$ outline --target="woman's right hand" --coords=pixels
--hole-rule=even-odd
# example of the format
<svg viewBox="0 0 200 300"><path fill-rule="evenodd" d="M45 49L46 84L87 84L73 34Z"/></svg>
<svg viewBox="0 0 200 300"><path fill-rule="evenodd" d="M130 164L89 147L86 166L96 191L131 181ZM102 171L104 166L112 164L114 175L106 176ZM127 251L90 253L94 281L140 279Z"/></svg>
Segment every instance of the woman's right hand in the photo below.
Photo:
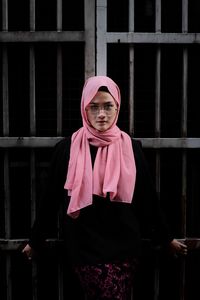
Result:
<svg viewBox="0 0 200 300"><path fill-rule="evenodd" d="M32 259L34 252L34 251L30 245L28 244L23 248L22 253L25 254L25 255L30 261Z"/></svg>

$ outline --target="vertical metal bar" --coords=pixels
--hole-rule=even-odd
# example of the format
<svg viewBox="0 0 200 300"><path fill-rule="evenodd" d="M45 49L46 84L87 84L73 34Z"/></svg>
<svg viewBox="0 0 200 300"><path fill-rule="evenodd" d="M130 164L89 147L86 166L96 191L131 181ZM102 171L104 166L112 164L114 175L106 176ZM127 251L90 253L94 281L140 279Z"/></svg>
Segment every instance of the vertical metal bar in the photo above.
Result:
<svg viewBox="0 0 200 300"><path fill-rule="evenodd" d="M62 0L57 0L57 31L62 31Z"/></svg>
<svg viewBox="0 0 200 300"><path fill-rule="evenodd" d="M156 137L160 137L161 131L161 106L160 102L161 100L160 96L160 92L161 64L161 50L160 46L157 47L156 56L156 63L155 84L155 135ZM155 260L155 264L154 285L154 300L157 300L159 297L159 284L160 276L159 261L158 254L156 254ZM155 7L155 31L157 32L161 32L161 0L156 0ZM156 188L159 199L160 197L160 163L161 165L160 156L160 151L159 148L156 152Z"/></svg>
<svg viewBox="0 0 200 300"><path fill-rule="evenodd" d="M61 44L58 43L57 46L57 135L60 136L62 135L62 87L63 89L62 80L62 49ZM58 275L58 298L59 300L63 300L63 285L64 287L63 280L63 267L61 262L59 259L58 263L58 267L57 269ZM62 31L62 0L57 0L57 32ZM58 217L58 240L59 238L59 231L60 225L59 227L60 221Z"/></svg>
<svg viewBox="0 0 200 300"><path fill-rule="evenodd" d="M161 50L160 46L157 47L156 56L156 64L155 85L155 135L156 137L160 137L161 131L161 107L160 100L161 102L160 95L160 90L161 82L160 84L161 70ZM155 14L156 22L156 32L159 32L161 29L161 2L160 0L156 0L156 16ZM161 153L157 152L156 159L156 184L157 192L160 193L160 154Z"/></svg>
<svg viewBox="0 0 200 300"><path fill-rule="evenodd" d="M8 81L8 57L7 48L4 44L3 46L2 55L2 75L3 79L2 81L3 93L2 98L3 96L3 132L4 136L8 136L9 134L9 100Z"/></svg>
<svg viewBox="0 0 200 300"><path fill-rule="evenodd" d="M156 80L155 85L156 83L155 90L155 133L156 137L160 137L161 123L161 118L160 114L161 112L160 95L160 86L161 66L161 50L159 45L156 52L156 71L155 78Z"/></svg>
<svg viewBox="0 0 200 300"><path fill-rule="evenodd" d="M36 216L36 172L35 168L36 164L35 158L35 154L34 150L31 150L30 165L31 177L30 175L31 185L31 226L32 226Z"/></svg>
<svg viewBox="0 0 200 300"><path fill-rule="evenodd" d="M9 134L9 105L8 86L8 57L7 48L4 44L3 46L2 53L2 80L3 96L2 94L3 100L3 132L4 136L8 136ZM3 0L2 3L2 27L3 31L7 31L8 29L8 0Z"/></svg>
<svg viewBox="0 0 200 300"><path fill-rule="evenodd" d="M32 226L36 216L36 170L35 168L36 164L35 153L34 149L31 149L30 156L30 171L31 189L31 226ZM37 264L34 260L32 263L32 298L33 300L37 300L38 298L37 285L38 287L37 278Z"/></svg>
<svg viewBox="0 0 200 300"><path fill-rule="evenodd" d="M161 0L156 0L155 5L155 31L157 32L161 32Z"/></svg>
<svg viewBox="0 0 200 300"><path fill-rule="evenodd" d="M160 123L160 86L161 66L161 52L160 47L157 48L156 57L156 71L155 78L156 76L155 96L155 133L156 137L160 137L160 130L161 132ZM159 283L160 277L159 260L158 256L155 259L155 263L154 284L154 300L160 299L159 298ZM156 188L159 199L160 197L160 166L161 162L160 155L160 151L159 148L156 152Z"/></svg>
<svg viewBox="0 0 200 300"><path fill-rule="evenodd" d="M8 81L8 58L7 47L3 44L2 57L2 75L3 79L2 82L3 96L2 94L3 100L3 136L9 136L9 104ZM4 202L5 224L5 238L8 239L11 237L11 214L10 191L9 168L9 155L8 150L5 150L4 155L4 196L5 194ZM11 268L11 257L9 253L7 253L6 258L6 300L12 300L12 291ZM2 0L2 31L8 31L8 0Z"/></svg>
<svg viewBox="0 0 200 300"><path fill-rule="evenodd" d="M185 138L187 137L187 119L188 99L187 95L188 87L188 51L186 47L184 47L183 50L183 76L182 81L183 85L182 104L182 113L181 132L181 136ZM186 237L187 225L186 223L187 219L186 217L187 209L186 205L187 201L187 153L185 149L183 149L182 152L182 200L181 204L182 212L182 229L181 227L182 237L184 238ZM186 270L186 266L184 258L182 261L180 273L180 299L183 300L185 299L185 286ZM182 0L182 32L187 34L188 30L188 0Z"/></svg>
<svg viewBox="0 0 200 300"><path fill-rule="evenodd" d="M188 100L187 98L188 80L188 52L186 48L184 46L183 51L183 80L182 78L183 86L182 104L182 120L181 129L182 137L187 137L187 104Z"/></svg>
<svg viewBox="0 0 200 300"><path fill-rule="evenodd" d="M181 205L182 213L182 227L181 229L182 233L182 237L185 238L186 236L186 213L187 209L186 205L187 195L186 197L187 187L187 154L185 149L183 149L182 152L182 201ZM182 263L180 267L180 300L184 300L185 298L185 289L186 267L186 263L184 258L183 257Z"/></svg>
<svg viewBox="0 0 200 300"><path fill-rule="evenodd" d="M30 0L30 31L35 31L35 0Z"/></svg>
<svg viewBox="0 0 200 300"><path fill-rule="evenodd" d="M182 137L186 138L187 136L187 112L188 106L187 108L188 102L187 92L188 86L188 52L186 48L184 48L183 51L183 80L182 78L183 86L182 107L182 117L181 132ZM182 211L183 209L182 216L182 234L184 238L186 235L186 205L187 185L186 177L187 175L187 171L186 167L187 165L187 158L186 151L187 150L183 149L182 162Z"/></svg>
<svg viewBox="0 0 200 300"><path fill-rule="evenodd" d="M34 48L31 44L30 49L30 57L29 55L30 61L30 82L30 134L31 136L35 136L36 134L36 107L35 90L35 57Z"/></svg>
<svg viewBox="0 0 200 300"><path fill-rule="evenodd" d="M35 88L35 54L33 45L31 45L30 48L29 52L30 56L29 55L30 61L29 60L30 68L30 72L29 76L30 80L30 135L35 137L36 133L36 109ZM31 225L32 225L36 215L36 172L35 168L36 164L35 157L35 150L31 148L30 157L30 169L31 191ZM37 285L37 266L36 262L32 262L32 298L33 300L37 300L38 298Z"/></svg>
<svg viewBox="0 0 200 300"><path fill-rule="evenodd" d="M132 137L134 134L134 98L134 47L135 46L131 45L129 47L129 133Z"/></svg>
<svg viewBox="0 0 200 300"><path fill-rule="evenodd" d="M95 76L95 61L96 57L95 50L95 1L89 0L85 0L84 3L84 18L85 42L85 79L86 79L91 76Z"/></svg>
<svg viewBox="0 0 200 300"><path fill-rule="evenodd" d="M64 300L64 292L63 294L64 286L64 278L63 265L62 261L61 261L58 256L58 270L57 268L58 276L58 299L60 300ZM58 214L57 225L58 230L57 231L57 239L60 240L63 232L62 231L62 207L61 207Z"/></svg>
<svg viewBox="0 0 200 300"><path fill-rule="evenodd" d="M30 88L29 92L30 110L30 135L35 137L36 133L36 106L35 83L35 54L34 47L35 46L31 45L29 51L29 84ZM30 154L30 169L31 191L31 226L32 226L36 216L36 164L35 153L34 149L31 149ZM38 298L38 293L37 270L37 265L35 261L33 261L32 264L32 298L33 300L37 300ZM36 26L35 21L35 0L30 0L30 31L35 31Z"/></svg>
<svg viewBox="0 0 200 300"><path fill-rule="evenodd" d="M134 135L134 45L132 44L130 44L129 49L129 133L131 136ZM129 31L134 32L134 0L129 0Z"/></svg>
<svg viewBox="0 0 200 300"><path fill-rule="evenodd" d="M57 47L57 135L62 135L62 49L60 44L58 44ZM58 298L59 300L63 300L63 270L61 262L59 260L58 265ZM57 1L57 30L60 31L62 30L62 1ZM58 228L59 226L60 221L58 218ZM59 237L59 229L58 231L58 239Z"/></svg>
<svg viewBox="0 0 200 300"><path fill-rule="evenodd" d="M107 42L106 38L107 26L107 0L97 0L97 50L96 48L97 56L96 71L97 75L106 75L107 73Z"/></svg>
<svg viewBox="0 0 200 300"><path fill-rule="evenodd" d="M188 0L182 0L182 31L183 33L187 33L188 31Z"/></svg>
<svg viewBox="0 0 200 300"><path fill-rule="evenodd" d="M3 96L2 94L3 100L3 132L4 136L8 136L9 132L9 105L8 86L8 57L7 48L4 44L3 46L2 53L2 80ZM2 27L3 31L8 31L8 0L2 0Z"/></svg>
<svg viewBox="0 0 200 300"><path fill-rule="evenodd" d="M35 56L34 49L33 45L30 46L29 55L29 80L30 90L29 94L30 100L30 134L31 136L35 136L36 134L36 113L35 94ZM30 0L30 29L31 31L35 31L35 0Z"/></svg>
<svg viewBox="0 0 200 300"><path fill-rule="evenodd" d="M60 44L58 44L57 47L57 135L60 136L62 135L62 49ZM58 274L58 298L59 300L63 300L63 285L64 287L63 278L63 267L61 262L59 259L58 264L58 270L57 268ZM58 217L58 240L60 237L60 230L61 226L59 226L60 224L60 217Z"/></svg>
<svg viewBox="0 0 200 300"><path fill-rule="evenodd" d="M62 84L62 48L60 44L58 44L57 47L57 135L60 136L62 135L62 87L63 89Z"/></svg>
<svg viewBox="0 0 200 300"><path fill-rule="evenodd" d="M2 0L2 30L4 31L8 31L8 0Z"/></svg>
<svg viewBox="0 0 200 300"><path fill-rule="evenodd" d="M10 193L10 189L9 170L9 157L8 150L5 150L4 159L4 181L5 201L5 205L4 203L5 211L5 237L6 239L10 239L11 235L11 212ZM13 299L12 298L12 289L11 270L11 257L9 253L7 253L6 258L6 291L7 295L6 299L9 300Z"/></svg>
<svg viewBox="0 0 200 300"><path fill-rule="evenodd" d="M188 99L187 99L188 79L188 52L186 47L184 47L183 50L183 78L182 80L183 84L182 109L182 123L181 125L182 137L187 137L187 105ZM182 31L183 33L187 33L188 31L188 0L182 0Z"/></svg>

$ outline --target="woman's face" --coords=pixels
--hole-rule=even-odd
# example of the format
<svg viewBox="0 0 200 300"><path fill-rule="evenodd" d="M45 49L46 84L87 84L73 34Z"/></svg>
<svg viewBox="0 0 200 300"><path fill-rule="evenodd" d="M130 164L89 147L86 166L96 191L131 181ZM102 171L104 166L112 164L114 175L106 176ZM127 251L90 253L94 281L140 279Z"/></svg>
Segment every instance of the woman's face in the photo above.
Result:
<svg viewBox="0 0 200 300"><path fill-rule="evenodd" d="M117 113L117 105L114 99L111 95L110 93L103 91L98 91L94 97L88 105L87 104L86 110L87 118L91 125L97 130L102 132L105 131L111 127L115 120Z"/></svg>

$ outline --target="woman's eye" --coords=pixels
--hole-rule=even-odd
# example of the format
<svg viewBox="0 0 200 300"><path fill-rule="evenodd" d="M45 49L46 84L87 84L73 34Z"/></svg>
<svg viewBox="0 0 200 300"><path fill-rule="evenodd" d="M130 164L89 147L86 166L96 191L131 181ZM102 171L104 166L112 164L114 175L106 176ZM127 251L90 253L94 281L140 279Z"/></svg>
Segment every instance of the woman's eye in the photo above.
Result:
<svg viewBox="0 0 200 300"><path fill-rule="evenodd" d="M90 109L93 111L98 111L99 109L99 107L97 106L92 105L94 106L90 106Z"/></svg>
<svg viewBox="0 0 200 300"><path fill-rule="evenodd" d="M109 105L105 105L104 109L107 110L111 110L113 107L113 105L111 104L107 104Z"/></svg>

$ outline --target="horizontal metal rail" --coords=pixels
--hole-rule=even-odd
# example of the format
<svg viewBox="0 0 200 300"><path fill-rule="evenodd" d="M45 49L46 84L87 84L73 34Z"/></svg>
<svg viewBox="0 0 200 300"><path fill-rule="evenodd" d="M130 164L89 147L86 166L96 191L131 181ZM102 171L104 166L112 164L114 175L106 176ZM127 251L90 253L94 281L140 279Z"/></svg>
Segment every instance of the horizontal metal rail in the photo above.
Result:
<svg viewBox="0 0 200 300"><path fill-rule="evenodd" d="M12 42L42 42L81 42L85 41L85 32L83 31L3 31L1 32L0 33L0 42L7 42L5 43Z"/></svg>
<svg viewBox="0 0 200 300"><path fill-rule="evenodd" d="M33 148L52 147L59 141L64 137L0 137L0 147L3 148L14 148L12 147L18 148L22 147ZM157 137L159 138L135 138L136 140L140 140L142 143L143 147L148 148L158 148L156 149L163 148L200 148L200 138L163 138Z"/></svg>
<svg viewBox="0 0 200 300"><path fill-rule="evenodd" d="M200 33L163 33L159 32L153 33L149 33L127 32L107 32L106 35L106 42L109 43L137 43L141 44L145 43L152 44L187 44L200 43Z"/></svg>
<svg viewBox="0 0 200 300"><path fill-rule="evenodd" d="M200 43L200 33L162 33L158 32L154 33L124 32L106 32L106 43L137 43L141 44L145 43L150 44L189 44ZM0 34L0 42L63 42L67 41L72 42L78 42L85 41L85 31L2 31Z"/></svg>
<svg viewBox="0 0 200 300"><path fill-rule="evenodd" d="M0 250L3 251L14 251L19 250L22 245L27 243L28 241L28 239L0 239ZM187 245L188 246L188 250L200 250L200 238L196 238L192 237L193 238L187 237L189 238L179 239L177 237L177 240ZM62 246L64 241L61 239L46 239L46 244L50 247L58 247ZM147 247L150 246L150 240L148 239L143 239L143 242ZM155 249L156 249L160 247L155 247Z"/></svg>

